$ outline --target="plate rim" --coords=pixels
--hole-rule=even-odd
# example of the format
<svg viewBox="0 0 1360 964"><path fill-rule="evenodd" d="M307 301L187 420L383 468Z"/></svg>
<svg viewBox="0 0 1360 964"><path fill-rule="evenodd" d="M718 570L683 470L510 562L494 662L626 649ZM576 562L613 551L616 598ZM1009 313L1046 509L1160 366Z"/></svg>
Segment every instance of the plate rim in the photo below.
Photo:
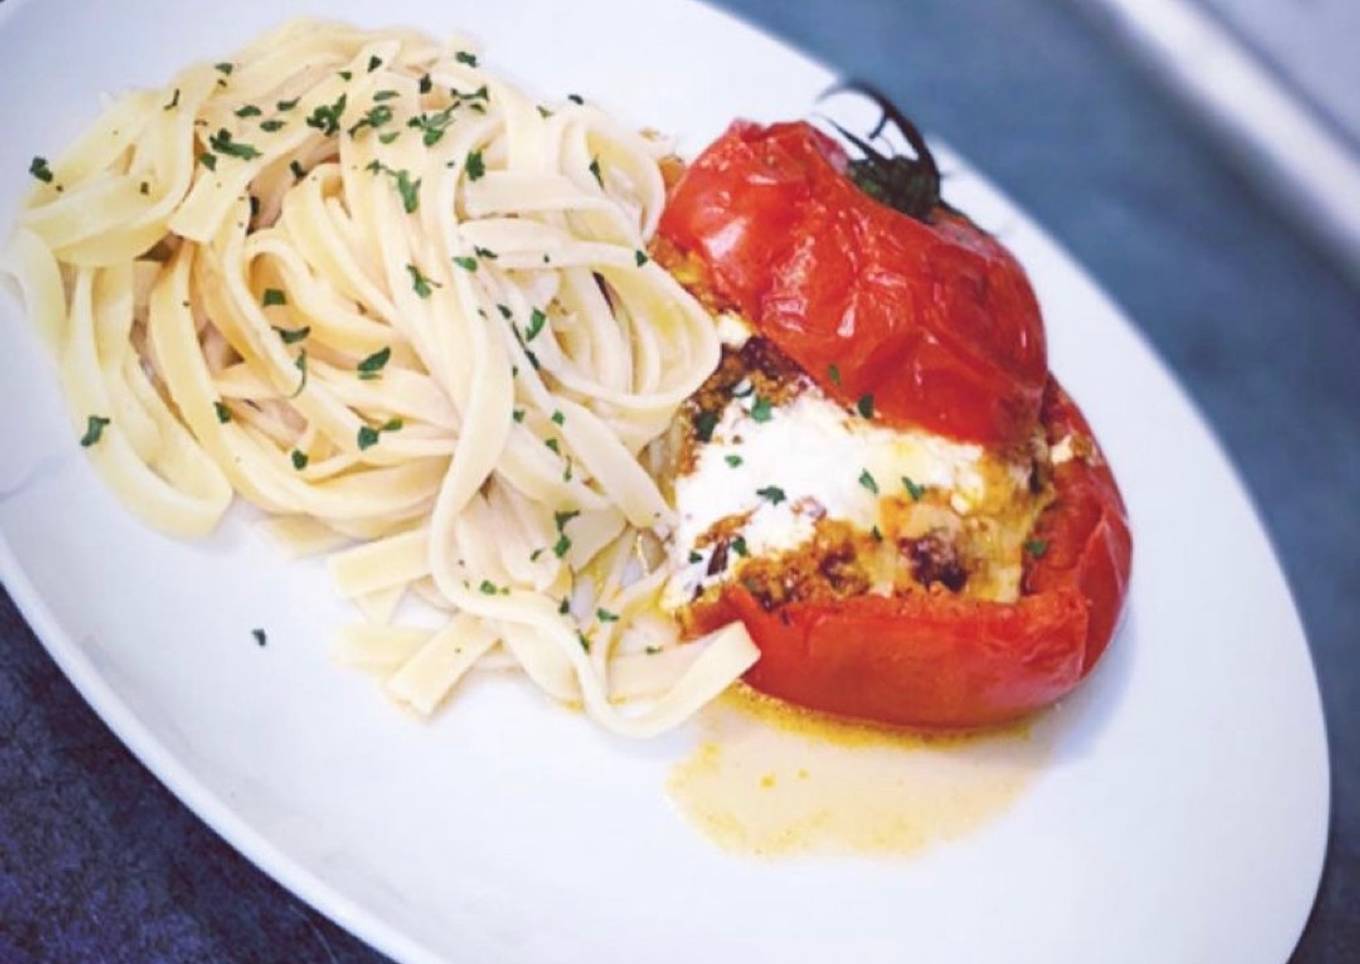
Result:
<svg viewBox="0 0 1360 964"><path fill-rule="evenodd" d="M0 526L0 579L33 635L98 718L149 773L216 835L294 896L382 954L399 961L442 962L447 958L347 895L269 840L221 796L209 789L115 690L61 623L33 582L4 530ZM1063 242L965 155L952 149L948 141L927 132L930 143L961 163L969 175L1023 221L1029 231L1054 252L1069 271L1104 303L1110 314L1138 342L1212 446L1212 452L1243 499L1268 550L1271 564L1284 590L1312 683L1309 705L1321 735L1321 815L1312 854L1308 855L1311 898L1294 927L1290 948L1296 948L1317 904L1333 818L1331 744L1314 653L1288 572L1256 498L1216 429L1161 352L1125 309ZM739 12L718 7L708 0L678 0L757 34L833 78L847 76L790 39L770 31ZM0 9L0 30L6 29L16 13L34 0L12 0L6 9Z"/></svg>

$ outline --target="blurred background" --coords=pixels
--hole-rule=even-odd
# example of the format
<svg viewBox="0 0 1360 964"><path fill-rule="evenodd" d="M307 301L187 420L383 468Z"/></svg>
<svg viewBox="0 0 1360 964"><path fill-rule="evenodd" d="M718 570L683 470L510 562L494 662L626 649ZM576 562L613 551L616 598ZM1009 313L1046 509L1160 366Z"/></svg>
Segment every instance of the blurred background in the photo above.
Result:
<svg viewBox="0 0 1360 964"><path fill-rule="evenodd" d="M1360 961L1360 469L1360 3L1352 0L884 0L725 0L721 5L844 72L879 85L929 132L950 144L1062 242L1124 308L1187 386L1243 475L1281 555L1312 645L1328 721L1333 770L1332 830L1321 891L1295 959L1301 962ZM381 957L273 884L184 809L113 737L70 687L0 592L0 960L381 961Z"/></svg>

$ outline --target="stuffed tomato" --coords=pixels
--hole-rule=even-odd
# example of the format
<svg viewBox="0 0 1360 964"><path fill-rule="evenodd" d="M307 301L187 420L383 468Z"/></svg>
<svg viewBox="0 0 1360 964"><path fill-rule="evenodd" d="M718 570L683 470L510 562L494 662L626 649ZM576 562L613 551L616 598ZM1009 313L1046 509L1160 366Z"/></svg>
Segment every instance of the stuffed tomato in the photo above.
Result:
<svg viewBox="0 0 1360 964"><path fill-rule="evenodd" d="M675 536L676 567L664 599L692 634L740 618L762 652L745 680L760 691L818 711L901 726L955 728L1004 723L1069 693L1090 671L1112 637L1125 597L1133 551L1126 512L1112 473L1080 410L1049 372L1040 309L1021 266L999 242L940 200L938 170L915 129L905 126L918 156L886 158L851 138L866 154L853 162L839 144L804 122L758 126L738 121L673 183L653 254L717 313L725 348L719 368L683 409L674 495L680 521Z"/></svg>

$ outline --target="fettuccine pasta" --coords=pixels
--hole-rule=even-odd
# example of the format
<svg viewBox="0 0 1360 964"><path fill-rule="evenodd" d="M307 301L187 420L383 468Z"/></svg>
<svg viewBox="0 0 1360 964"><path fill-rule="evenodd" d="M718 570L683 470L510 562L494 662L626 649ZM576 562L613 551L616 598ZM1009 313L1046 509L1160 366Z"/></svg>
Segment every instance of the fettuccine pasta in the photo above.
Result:
<svg viewBox="0 0 1360 964"><path fill-rule="evenodd" d="M621 735L646 736L676 725L740 676L758 654L740 623L688 644L657 608L673 511L654 478L677 406L713 371L720 353L713 320L646 252L665 199L658 163L667 145L623 127L580 99L544 107L484 69L470 43L440 44L416 33L297 21L268 34L223 63L190 66L162 90L125 94L55 163L34 159L36 186L3 259L58 362L76 430L101 476L149 524L185 538L211 532L236 494L268 513L267 528L294 553L329 552L332 577L362 617L336 640L336 657L380 675L390 695L429 714L473 666L519 666L536 685ZM405 598L444 614L436 629L392 624Z"/></svg>

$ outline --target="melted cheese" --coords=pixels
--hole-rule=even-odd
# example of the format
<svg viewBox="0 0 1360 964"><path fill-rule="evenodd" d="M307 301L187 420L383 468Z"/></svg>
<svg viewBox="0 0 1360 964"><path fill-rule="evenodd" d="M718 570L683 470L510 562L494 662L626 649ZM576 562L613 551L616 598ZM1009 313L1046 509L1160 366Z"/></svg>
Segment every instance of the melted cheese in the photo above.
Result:
<svg viewBox="0 0 1360 964"><path fill-rule="evenodd" d="M726 573L706 574L708 559L702 545L704 536L721 520L742 517L740 525L729 534L742 536L750 556L765 556L796 548L811 539L817 517L841 520L866 533L882 523L883 501L906 496L904 480L946 493L952 510L964 517L990 499L999 479L981 446L951 440L920 430L890 428L846 410L811 385L759 421L753 416L754 395L729 400L707 443L698 443L692 470L676 479L675 494L679 517L672 548L677 568L664 593L663 604L676 609ZM1014 466L1001 473L1000 485L1008 489L1025 483L1024 467Z"/></svg>
<svg viewBox="0 0 1360 964"><path fill-rule="evenodd" d="M743 318L730 312L724 312L716 317L716 331L721 342L725 345L739 349L752 335L752 331Z"/></svg>

